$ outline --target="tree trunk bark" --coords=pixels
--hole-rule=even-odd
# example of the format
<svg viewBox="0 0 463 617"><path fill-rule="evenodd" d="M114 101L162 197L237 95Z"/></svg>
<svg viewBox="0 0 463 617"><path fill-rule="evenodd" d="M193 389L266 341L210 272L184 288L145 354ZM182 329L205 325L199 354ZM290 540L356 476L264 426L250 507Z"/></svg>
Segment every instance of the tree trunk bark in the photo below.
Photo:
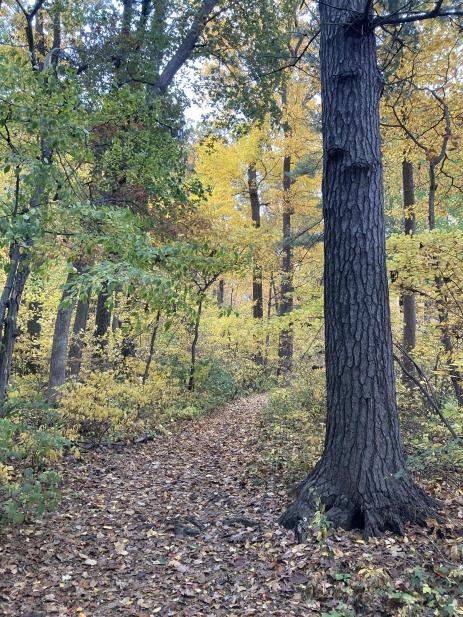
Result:
<svg viewBox="0 0 463 617"><path fill-rule="evenodd" d="M446 353L446 360L447 368L452 386L459 406L463 407L463 382L461 372L454 362L454 347L449 328L449 317L447 307L447 299L444 292L444 283L440 275L436 277L436 284L439 294L439 298L436 303L437 307L438 317L441 334L441 343Z"/></svg>
<svg viewBox="0 0 463 617"><path fill-rule="evenodd" d="M159 309L156 315L155 322L152 333L150 343L150 347L148 357L146 362L145 369L142 380L142 383L145 384L148 378L151 364L154 356L155 350L155 344L159 327L161 315L161 311Z"/></svg>
<svg viewBox="0 0 463 617"><path fill-rule="evenodd" d="M187 387L188 391L193 391L195 386L196 355L197 349L197 344L199 337L200 320L201 320L203 298L200 298L197 308L196 318L194 326L194 334L191 347L191 355L189 376L188 385Z"/></svg>
<svg viewBox="0 0 463 617"><path fill-rule="evenodd" d="M408 387L413 385L407 376L406 372L414 374L415 368L408 354L415 348L416 342L416 298L414 294L407 293L402 295L403 319L403 347L407 353L403 354L402 361L405 370L404 371L402 377L404 385ZM411 162L404 160L402 166L403 190L404 220L404 233L411 237L416 231L416 219L414 207L415 202L414 189L413 164Z"/></svg>
<svg viewBox="0 0 463 617"><path fill-rule="evenodd" d="M128 293L126 301L126 311L128 315L125 320L119 319L120 324L120 328L124 327L125 333L122 339L121 348L121 354L123 361L130 357L133 358L136 356L136 349L135 336L131 329L131 319L130 315L134 306L134 297L129 294Z"/></svg>
<svg viewBox="0 0 463 617"><path fill-rule="evenodd" d="M258 229L261 225L260 212L260 204L258 192L256 167L254 163L249 165L248 172L248 186L251 208L251 216L254 227ZM263 319L263 298L262 275L262 266L255 264L253 271L253 317L257 319Z"/></svg>
<svg viewBox="0 0 463 617"><path fill-rule="evenodd" d="M29 349L25 367L27 374L37 374L40 368L40 364L38 360L38 355L40 351L40 347L41 323L43 311L43 305L41 301L31 301L28 306L28 310L30 315L27 321L27 333Z"/></svg>
<svg viewBox="0 0 463 617"><path fill-rule="evenodd" d="M260 203L258 191L256 166L252 162L248 168L248 188L251 207L251 216L253 224L256 229L260 228L261 224L260 215ZM263 274L261 265L255 263L253 267L253 280L252 284L253 292L253 318L259 320L263 320ZM263 364L263 358L260 348L259 341L255 341L258 348L254 354L254 361L258 364Z"/></svg>
<svg viewBox="0 0 463 617"><path fill-rule="evenodd" d="M424 524L432 509L433 502L415 483L406 470L397 414L386 262L379 110L382 82L376 61L375 37L371 27L371 12L365 13L365 0L338 0L337 8L327 3L320 3L321 25L321 46L320 51L323 113L324 172L323 191L325 263L324 278L325 334L327 382L327 416L324 452L314 470L298 487L296 500L281 518L283 526L294 529L300 542L306 538L308 524L320 499L334 524L348 529L361 528L366 536L377 535L387 529L402 532L407 521Z"/></svg>
<svg viewBox="0 0 463 617"><path fill-rule="evenodd" d="M449 317L446 302L443 277L439 274L434 277L439 298L436 303L441 334L441 343L447 355L446 362L449 373L450 379L458 404L463 407L463 379L460 371L454 363L454 346L449 331ZM436 226L435 217L435 197L438 186L435 172L436 166L436 162L432 161L429 164L429 183L428 206L428 222L430 231L434 230Z"/></svg>
<svg viewBox="0 0 463 617"><path fill-rule="evenodd" d="M279 316L284 317L292 312L293 308L293 263L292 256L293 254L291 232L291 218L293 212L291 202L291 155L286 152L283 162L283 175L282 179L283 189L283 199L282 232L283 238L282 261L281 289L279 307L280 311ZM278 373L288 373L292 370L293 348L293 336L292 325L291 323L281 331L279 339L279 351L278 349L279 360ZM282 99L282 107L285 111L287 104L287 98L286 91L284 89ZM287 122L284 122L283 129L285 137L289 136L290 128Z"/></svg>
<svg viewBox="0 0 463 617"><path fill-rule="evenodd" d="M96 349L93 355L92 362L94 368L107 368L108 364L104 357L105 351L108 345L108 339L107 335L111 324L111 312L107 307L107 302L110 296L105 285L98 295L95 319L95 326L94 337L96 340Z"/></svg>
<svg viewBox="0 0 463 617"><path fill-rule="evenodd" d="M223 306L225 297L225 282L222 278L218 283L217 290L217 303L219 306Z"/></svg>
<svg viewBox="0 0 463 617"><path fill-rule="evenodd" d="M64 385L66 378L66 366L71 319L74 306L74 302L70 298L70 291L66 286L63 291L55 322L50 365L47 395L47 401L51 404L55 404L59 397L60 387ZM74 273L70 272L67 277L66 284L70 283L74 277Z"/></svg>
<svg viewBox="0 0 463 617"><path fill-rule="evenodd" d="M11 369L14 346L18 333L17 320L21 301L24 290L30 271L30 257L29 252L19 253L19 247L15 242L10 259L11 267L10 274L13 270L13 275L8 277L2 298L3 303L5 291L11 281L11 286L8 290L8 294L6 298L5 305L1 305L2 318L0 322L2 329L2 336L0 350L0 417L4 416L5 410L4 408L6 399L9 380Z"/></svg>
<svg viewBox="0 0 463 617"><path fill-rule="evenodd" d="M435 171L435 164L432 160L429 164L429 183L428 206L428 221L429 229L431 230L435 229L436 224L435 221L435 199L437 188L438 188Z"/></svg>
<svg viewBox="0 0 463 617"><path fill-rule="evenodd" d="M82 363L84 343L83 339L87 326L89 312L91 292L89 288L86 299L78 299L73 328L73 333L68 356L68 372L69 376L76 378L79 376Z"/></svg>

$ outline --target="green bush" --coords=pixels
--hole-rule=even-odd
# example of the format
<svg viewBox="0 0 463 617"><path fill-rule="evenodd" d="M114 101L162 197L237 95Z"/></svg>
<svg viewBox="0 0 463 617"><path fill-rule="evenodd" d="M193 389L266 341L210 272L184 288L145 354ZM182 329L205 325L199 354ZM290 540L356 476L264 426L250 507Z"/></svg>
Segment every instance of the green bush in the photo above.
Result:
<svg viewBox="0 0 463 617"><path fill-rule="evenodd" d="M0 519L4 522L19 523L28 518L40 516L47 510L55 508L59 501L59 489L60 475L50 467L62 456L63 448L68 442L64 437L54 430L33 426L19 418L0 418Z"/></svg>
<svg viewBox="0 0 463 617"><path fill-rule="evenodd" d="M324 394L316 379L311 384L301 375L293 383L284 388L277 388L270 394L267 406L264 412L262 422L263 438L262 455L259 462L262 471L283 473L289 482L300 479L313 467L318 460L322 451L324 428Z"/></svg>

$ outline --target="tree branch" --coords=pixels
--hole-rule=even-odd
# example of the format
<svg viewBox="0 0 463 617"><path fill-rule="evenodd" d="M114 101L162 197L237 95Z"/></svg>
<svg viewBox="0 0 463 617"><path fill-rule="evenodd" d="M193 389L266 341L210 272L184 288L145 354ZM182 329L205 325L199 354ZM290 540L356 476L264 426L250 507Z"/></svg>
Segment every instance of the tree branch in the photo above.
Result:
<svg viewBox="0 0 463 617"><path fill-rule="evenodd" d="M422 394L426 399L429 403L435 412L449 431L454 439L460 439L460 438L443 414L440 408L436 403L428 392L423 386L421 382L410 372L406 369L403 363L399 357L395 354L393 354L394 359L407 377L409 379L417 386Z"/></svg>
<svg viewBox="0 0 463 617"><path fill-rule="evenodd" d="M165 93L179 70L190 57L192 52L208 21L209 16L217 4L219 0L204 0L203 3L196 14L189 30L182 42L172 57L167 63L159 78L154 90L161 94Z"/></svg>
<svg viewBox="0 0 463 617"><path fill-rule="evenodd" d="M463 9L442 9L443 0L436 0L433 10L428 11L412 12L396 12L388 15L375 17L372 23L373 28L385 25L397 25L436 18L447 17L454 17L463 16Z"/></svg>

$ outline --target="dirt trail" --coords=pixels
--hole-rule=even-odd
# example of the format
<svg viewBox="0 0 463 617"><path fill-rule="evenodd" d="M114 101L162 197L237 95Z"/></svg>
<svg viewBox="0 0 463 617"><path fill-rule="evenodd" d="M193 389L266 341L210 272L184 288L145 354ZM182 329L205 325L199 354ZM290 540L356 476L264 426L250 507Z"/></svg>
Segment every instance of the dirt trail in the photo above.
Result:
<svg viewBox="0 0 463 617"><path fill-rule="evenodd" d="M179 432L136 447L93 452L68 473L60 510L37 524L16 529L0 548L0 614L13 616L72 615L88 616L149 615L299 615L314 613L292 612L285 598L293 589L282 584L277 561L268 549L277 541L282 556L293 539L276 524L286 492L285 486L259 482L249 469L258 443L260 413L265 403L265 395L255 395L230 404L216 414L186 425Z"/></svg>
<svg viewBox="0 0 463 617"><path fill-rule="evenodd" d="M61 509L38 523L13 528L10 537L0 536L0 615L6 617L41 617L45 616L102 617L136 616L259 617L365 616L386 617L401 614L396 598L374 592L385 586L410 593L416 565L420 567L433 587L439 587L449 571L460 567L452 557L462 532L463 504L458 495L446 499L449 519L437 530L410 529L402 539L389 535L365 545L358 533L336 531L320 543L314 530L307 545L296 545L291 535L276 524L288 495L282 477L264 480L254 472L263 447L260 431L260 415L266 400L262 394L233 402L211 416L185 424L176 432L142 445L86 453L81 463L67 464ZM459 574L450 580L450 591L458 599ZM436 615L435 608L417 607L416 615Z"/></svg>

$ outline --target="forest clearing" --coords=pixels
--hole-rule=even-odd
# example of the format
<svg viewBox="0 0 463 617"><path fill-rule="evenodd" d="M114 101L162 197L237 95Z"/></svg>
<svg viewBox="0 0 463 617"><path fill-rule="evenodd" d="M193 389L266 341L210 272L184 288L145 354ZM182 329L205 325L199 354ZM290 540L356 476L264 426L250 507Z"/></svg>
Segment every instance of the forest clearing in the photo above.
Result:
<svg viewBox="0 0 463 617"><path fill-rule="evenodd" d="M125 615L148 616L445 616L463 615L463 1L449 0L0 0L0 615L21 617Z"/></svg>

